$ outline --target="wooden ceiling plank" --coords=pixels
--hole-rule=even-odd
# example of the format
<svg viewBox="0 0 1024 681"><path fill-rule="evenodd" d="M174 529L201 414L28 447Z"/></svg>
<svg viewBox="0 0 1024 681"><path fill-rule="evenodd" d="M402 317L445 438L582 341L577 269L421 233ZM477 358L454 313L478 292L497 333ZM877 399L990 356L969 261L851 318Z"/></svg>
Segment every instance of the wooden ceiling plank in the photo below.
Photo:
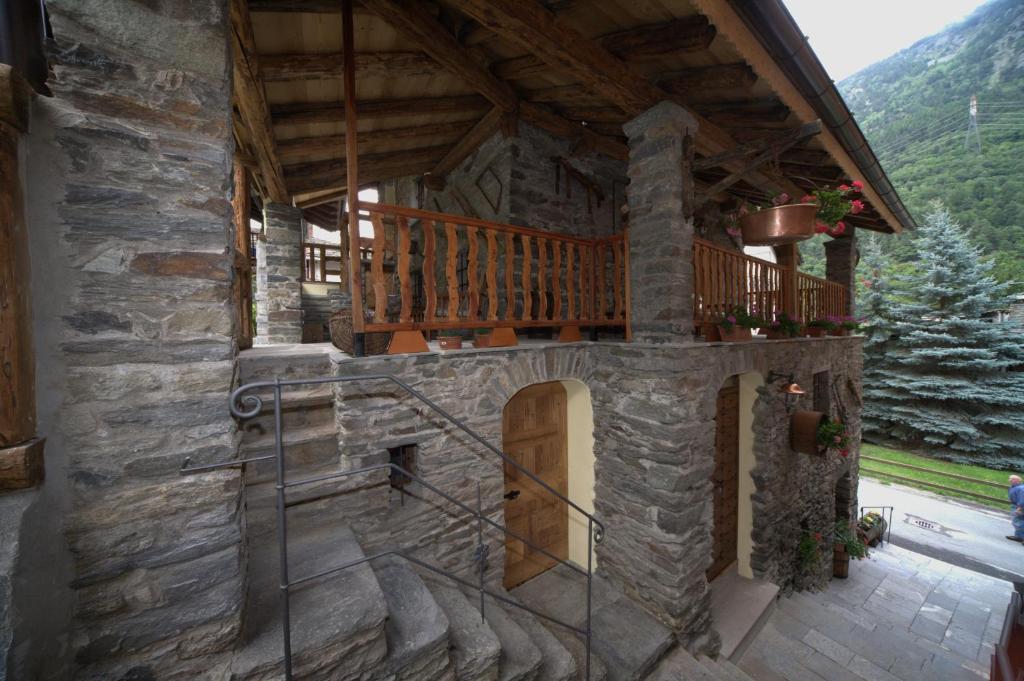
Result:
<svg viewBox="0 0 1024 681"><path fill-rule="evenodd" d="M264 93L250 17L245 0L231 0L230 13L232 32L233 69L236 102L256 158L266 198L274 202L287 202L288 195L276 149L270 114Z"/></svg>
<svg viewBox="0 0 1024 681"><path fill-rule="evenodd" d="M357 133L357 143L360 149L368 153L379 153L379 146L421 141L427 142L466 134L474 125L474 121L456 121L450 122L393 128L361 132ZM280 159L285 162L308 155L334 152L340 157L344 155L345 134L306 137L280 141L277 146Z"/></svg>
<svg viewBox="0 0 1024 681"><path fill-rule="evenodd" d="M663 88L671 93L685 96L694 90L746 88L752 87L757 81L756 73L744 62L686 69L658 76L655 80Z"/></svg>
<svg viewBox="0 0 1024 681"><path fill-rule="evenodd" d="M260 59L261 74L265 82L277 82L297 80L341 79L343 70L343 53L263 55ZM379 77L384 78L395 78L435 76L444 72L437 62L421 52L407 51L391 52L358 52L355 56L356 79Z"/></svg>
<svg viewBox="0 0 1024 681"><path fill-rule="evenodd" d="M478 95L461 95L444 97L417 97L401 99L364 100L356 103L360 120L377 119L419 114L485 113L490 107L486 99ZM271 108L273 123L279 125L315 123L340 123L344 121L344 101L312 103L305 102L292 104L277 105Z"/></svg>

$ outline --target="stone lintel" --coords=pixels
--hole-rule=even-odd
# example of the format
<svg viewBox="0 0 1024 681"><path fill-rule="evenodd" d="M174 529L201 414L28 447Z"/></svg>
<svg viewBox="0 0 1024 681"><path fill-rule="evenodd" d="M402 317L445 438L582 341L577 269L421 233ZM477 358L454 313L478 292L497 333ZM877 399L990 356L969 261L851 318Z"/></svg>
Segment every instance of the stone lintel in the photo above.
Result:
<svg viewBox="0 0 1024 681"><path fill-rule="evenodd" d="M44 448L45 438L34 438L17 445L0 449L0 490L8 490L23 489L33 487L42 481L44 477Z"/></svg>

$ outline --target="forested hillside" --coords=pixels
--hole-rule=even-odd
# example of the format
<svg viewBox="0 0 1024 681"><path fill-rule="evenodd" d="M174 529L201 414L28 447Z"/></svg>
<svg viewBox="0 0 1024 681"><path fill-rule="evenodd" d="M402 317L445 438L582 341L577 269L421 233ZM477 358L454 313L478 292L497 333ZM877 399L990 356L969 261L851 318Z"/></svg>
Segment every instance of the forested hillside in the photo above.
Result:
<svg viewBox="0 0 1024 681"><path fill-rule="evenodd" d="M940 198L987 257L993 258L996 278L1024 283L1024 3L1020 0L994 0L978 8L968 19L865 69L837 84L905 203L920 221L932 200ZM913 263L913 237L881 240L884 247L898 262ZM978 97L978 138L968 137L969 103L972 94Z"/></svg>

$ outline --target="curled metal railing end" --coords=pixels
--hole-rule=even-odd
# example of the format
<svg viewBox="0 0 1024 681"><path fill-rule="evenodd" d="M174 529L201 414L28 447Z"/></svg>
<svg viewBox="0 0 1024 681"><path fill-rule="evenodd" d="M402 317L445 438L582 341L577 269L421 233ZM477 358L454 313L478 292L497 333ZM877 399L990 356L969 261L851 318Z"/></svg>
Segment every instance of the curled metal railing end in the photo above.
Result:
<svg viewBox="0 0 1024 681"><path fill-rule="evenodd" d="M191 457L189 456L184 459L179 470L180 475L185 475L191 461Z"/></svg>
<svg viewBox="0 0 1024 681"><path fill-rule="evenodd" d="M603 526L595 525L593 532L594 543L597 544L601 543L604 538L605 533Z"/></svg>
<svg viewBox="0 0 1024 681"><path fill-rule="evenodd" d="M232 415L238 418L247 419L255 416L263 409L263 401L260 396L253 394L243 394L254 387L254 385L246 385L238 388L232 392L230 397L229 408Z"/></svg>

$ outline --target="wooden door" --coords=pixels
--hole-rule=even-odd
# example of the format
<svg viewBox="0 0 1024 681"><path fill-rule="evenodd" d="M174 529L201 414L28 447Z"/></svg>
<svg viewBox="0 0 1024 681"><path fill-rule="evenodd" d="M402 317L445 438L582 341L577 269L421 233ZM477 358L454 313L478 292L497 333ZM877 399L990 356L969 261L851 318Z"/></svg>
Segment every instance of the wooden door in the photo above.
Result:
<svg viewBox="0 0 1024 681"><path fill-rule="evenodd" d="M712 563L706 574L709 581L716 577L737 559L738 482L739 432L739 388L736 384L724 386L717 397L715 448L715 467L712 475L713 493L713 536Z"/></svg>
<svg viewBox="0 0 1024 681"><path fill-rule="evenodd" d="M530 386L517 393L506 406L503 413L503 446L506 454L564 496L568 496L567 400L565 388L558 381ZM505 464L505 523L509 529L562 560L568 557L568 510L566 504L511 465ZM554 560L511 536L507 536L504 578L504 587L510 588L524 582L555 565Z"/></svg>

